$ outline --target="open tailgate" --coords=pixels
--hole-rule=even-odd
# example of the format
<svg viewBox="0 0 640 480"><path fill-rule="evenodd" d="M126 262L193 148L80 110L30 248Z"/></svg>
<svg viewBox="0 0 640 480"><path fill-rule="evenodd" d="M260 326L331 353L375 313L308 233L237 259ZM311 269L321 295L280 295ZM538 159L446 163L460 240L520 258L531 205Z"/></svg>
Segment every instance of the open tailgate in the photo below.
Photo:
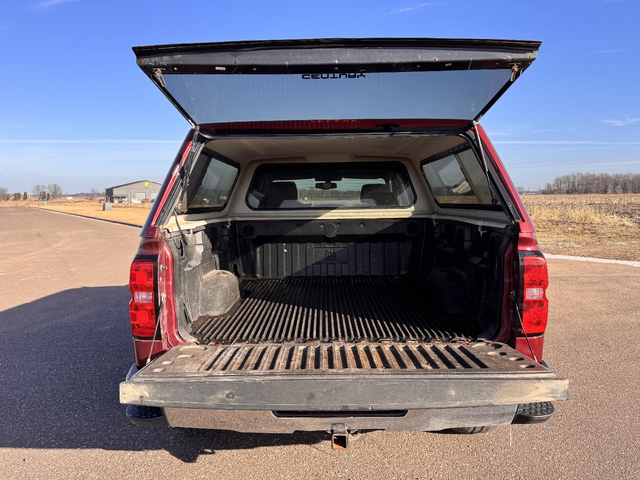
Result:
<svg viewBox="0 0 640 480"><path fill-rule="evenodd" d="M120 385L120 403L163 407L295 411L425 409L520 404L568 399L568 381L557 376L548 368L535 362L504 344L484 342L468 343L415 343L368 344L226 345L211 346L185 345L174 348L152 362Z"/></svg>
<svg viewBox="0 0 640 480"><path fill-rule="evenodd" d="M369 131L434 130L455 133L469 129L535 60L540 41L405 38L333 39L255 41L134 47L138 65L191 124L211 133L232 133L260 125L279 130Z"/></svg>

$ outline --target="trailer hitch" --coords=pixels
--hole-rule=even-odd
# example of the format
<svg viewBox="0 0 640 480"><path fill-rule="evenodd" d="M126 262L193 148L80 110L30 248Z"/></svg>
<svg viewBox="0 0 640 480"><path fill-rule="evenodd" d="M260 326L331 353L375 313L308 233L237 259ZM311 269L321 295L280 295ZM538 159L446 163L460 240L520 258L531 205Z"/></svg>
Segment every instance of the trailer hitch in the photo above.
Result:
<svg viewBox="0 0 640 480"><path fill-rule="evenodd" d="M342 450L347 449L351 441L356 441L361 437L361 433L356 430L348 430L346 424L339 423L341 424L332 424L330 432L332 436L331 441L332 449L337 450Z"/></svg>

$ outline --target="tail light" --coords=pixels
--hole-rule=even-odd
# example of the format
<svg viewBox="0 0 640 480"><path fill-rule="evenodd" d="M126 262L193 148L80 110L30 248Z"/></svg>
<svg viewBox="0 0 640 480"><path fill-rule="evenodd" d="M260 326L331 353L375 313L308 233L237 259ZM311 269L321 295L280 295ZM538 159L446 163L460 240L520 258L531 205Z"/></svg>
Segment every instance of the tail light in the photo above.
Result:
<svg viewBox="0 0 640 480"><path fill-rule="evenodd" d="M548 286L548 273L546 260L542 254L538 253L521 253L521 261L523 290L522 301L522 326L526 335L539 335L544 333L546 329L548 316L548 300L546 296L546 290Z"/></svg>
<svg viewBox="0 0 640 480"><path fill-rule="evenodd" d="M132 264L130 271L130 281L129 285L132 296L130 303L130 320L133 336L141 338L153 338L156 330L156 319L154 285L154 274L155 266L153 261L140 259L135 259Z"/></svg>

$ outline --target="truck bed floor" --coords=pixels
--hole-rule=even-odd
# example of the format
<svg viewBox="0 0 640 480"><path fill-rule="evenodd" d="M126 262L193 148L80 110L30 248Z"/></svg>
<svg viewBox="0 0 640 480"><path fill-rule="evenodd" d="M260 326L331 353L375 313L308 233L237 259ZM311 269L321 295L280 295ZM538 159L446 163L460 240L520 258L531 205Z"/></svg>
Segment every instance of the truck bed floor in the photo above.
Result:
<svg viewBox="0 0 640 480"><path fill-rule="evenodd" d="M410 279L394 277L365 277L297 278L243 280L240 286L243 299L235 309L227 314L214 317L201 317L193 324L191 333L200 343L215 344L227 344L237 342L259 343L264 342L274 343L318 341L322 342L395 341L424 341L433 340L450 341L458 338L475 339L479 335L478 327L467 317L437 314L430 306L425 297L424 286Z"/></svg>

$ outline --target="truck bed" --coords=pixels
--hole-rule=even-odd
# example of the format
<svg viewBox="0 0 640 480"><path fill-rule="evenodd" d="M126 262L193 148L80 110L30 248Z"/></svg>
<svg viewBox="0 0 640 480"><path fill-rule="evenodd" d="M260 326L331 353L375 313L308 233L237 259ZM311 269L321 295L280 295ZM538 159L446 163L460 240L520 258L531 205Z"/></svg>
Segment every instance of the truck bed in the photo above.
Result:
<svg viewBox="0 0 640 480"><path fill-rule="evenodd" d="M415 279L391 276L363 276L357 277L258 279L246 279L241 282L242 301L228 313L218 316L202 316L193 324L191 333L201 344L259 343L308 342L312 341L329 342L429 341L475 340L480 333L477 325L466 316L438 314L429 304L425 296L424 285Z"/></svg>

